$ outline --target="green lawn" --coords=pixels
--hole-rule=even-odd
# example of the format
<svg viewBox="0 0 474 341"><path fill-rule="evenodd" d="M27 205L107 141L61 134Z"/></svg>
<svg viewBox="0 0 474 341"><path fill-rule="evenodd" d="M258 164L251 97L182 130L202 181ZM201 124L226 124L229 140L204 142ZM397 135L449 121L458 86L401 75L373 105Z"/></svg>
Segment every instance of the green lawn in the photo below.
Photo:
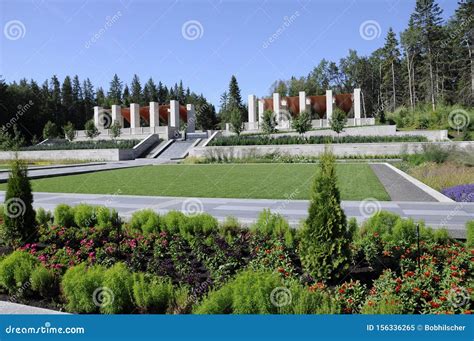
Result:
<svg viewBox="0 0 474 341"><path fill-rule="evenodd" d="M163 196L249 198L294 199L308 199L311 185L317 166L313 164L206 164L202 165L169 165L149 166L68 176L32 180L33 190L43 192L57 192L143 195ZM391 200L384 188L370 168L368 164L337 164L337 171L342 200L362 200L368 198L374 198L380 200ZM5 189L5 184L1 184L0 189Z"/></svg>

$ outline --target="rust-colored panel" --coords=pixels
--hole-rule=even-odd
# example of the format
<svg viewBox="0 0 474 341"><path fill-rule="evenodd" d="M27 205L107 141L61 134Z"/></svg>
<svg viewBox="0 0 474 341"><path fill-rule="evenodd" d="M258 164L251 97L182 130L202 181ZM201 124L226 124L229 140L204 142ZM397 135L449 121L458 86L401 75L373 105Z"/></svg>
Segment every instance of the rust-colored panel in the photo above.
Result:
<svg viewBox="0 0 474 341"><path fill-rule="evenodd" d="M299 96L291 96L283 98L287 101L287 108L293 117L298 116L300 111L299 104Z"/></svg>
<svg viewBox="0 0 474 341"><path fill-rule="evenodd" d="M306 97L310 99L310 104L311 110L319 116L319 118L323 118L326 112L326 96L324 95L319 95L317 96L308 96Z"/></svg>
<svg viewBox="0 0 474 341"><path fill-rule="evenodd" d="M335 105L342 110L347 114L351 109L353 100L352 99L352 94L336 94L335 97Z"/></svg>
<svg viewBox="0 0 474 341"><path fill-rule="evenodd" d="M168 124L168 118L170 105L159 105L159 112L160 122L165 122L163 123ZM149 106L140 107L140 115L149 125ZM185 122L187 122L187 110L185 106L179 105L179 111L180 119ZM130 108L121 108L122 115L127 122L130 122Z"/></svg>
<svg viewBox="0 0 474 341"><path fill-rule="evenodd" d="M264 103L264 111L269 110L273 111L273 98L265 98L263 99Z"/></svg>

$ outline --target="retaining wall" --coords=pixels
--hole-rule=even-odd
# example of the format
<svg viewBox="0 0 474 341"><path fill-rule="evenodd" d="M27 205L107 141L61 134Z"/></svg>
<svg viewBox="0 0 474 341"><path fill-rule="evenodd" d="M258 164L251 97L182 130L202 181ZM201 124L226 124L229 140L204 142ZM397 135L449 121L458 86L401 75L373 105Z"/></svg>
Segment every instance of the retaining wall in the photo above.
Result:
<svg viewBox="0 0 474 341"><path fill-rule="evenodd" d="M50 150L28 151L21 151L17 152L19 159L36 160L79 160L102 161L110 161L129 160L134 159L134 153L133 149L79 149L75 150ZM7 160L11 160L15 158L16 153L8 151L6 152L0 152L0 160L6 161Z"/></svg>
<svg viewBox="0 0 474 341"><path fill-rule="evenodd" d="M277 153L281 155L300 156L317 156L324 152L325 148L329 148L335 155L339 157L355 155L362 156L385 155L399 155L405 153L412 154L423 149L423 145L437 145L447 149L454 147L460 149L474 148L474 142L470 141L468 142L404 142L382 143L356 143L334 144L283 145L236 146L227 146L197 147L189 152L189 156L198 157L215 157L240 158L256 156L262 156Z"/></svg>

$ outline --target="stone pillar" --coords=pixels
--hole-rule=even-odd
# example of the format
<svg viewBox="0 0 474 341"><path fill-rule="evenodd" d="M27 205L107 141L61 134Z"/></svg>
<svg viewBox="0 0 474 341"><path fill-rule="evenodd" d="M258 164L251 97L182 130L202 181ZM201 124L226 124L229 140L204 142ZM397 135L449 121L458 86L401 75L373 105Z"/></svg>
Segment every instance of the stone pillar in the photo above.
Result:
<svg viewBox="0 0 474 341"><path fill-rule="evenodd" d="M121 112L121 106L119 105L112 105L111 109L112 123L110 124L114 124L115 121L117 121L123 129L123 118Z"/></svg>
<svg viewBox="0 0 474 341"><path fill-rule="evenodd" d="M249 129L253 130L254 128L255 130L255 123L257 118L256 97L255 95L249 95L248 98L248 117Z"/></svg>
<svg viewBox="0 0 474 341"><path fill-rule="evenodd" d="M354 125L356 125L356 126L361 124L361 89L359 88L355 88L357 89L354 89L353 99L354 117Z"/></svg>
<svg viewBox="0 0 474 341"><path fill-rule="evenodd" d="M329 122L332 118L333 106L333 99L332 90L326 90L326 118L328 121L328 125L329 123Z"/></svg>
<svg viewBox="0 0 474 341"><path fill-rule="evenodd" d="M260 99L259 101L258 99L258 110L259 120L259 124L261 125L263 121L264 111L264 100Z"/></svg>
<svg viewBox="0 0 474 341"><path fill-rule="evenodd" d="M280 94L278 93L273 93L273 110L275 114L277 123L278 125L280 122Z"/></svg>
<svg viewBox="0 0 474 341"><path fill-rule="evenodd" d="M150 102L149 105L149 120L150 128L153 128L159 126L159 103L157 102Z"/></svg>
<svg viewBox="0 0 474 341"><path fill-rule="evenodd" d="M300 91L299 94L299 113L301 113L307 110L306 103L306 96L305 91Z"/></svg>
<svg viewBox="0 0 474 341"><path fill-rule="evenodd" d="M169 126L174 127L178 130L179 130L179 118L180 120L179 113L179 102L176 100L171 100L170 103L169 115L168 124Z"/></svg>
<svg viewBox="0 0 474 341"><path fill-rule="evenodd" d="M131 129L136 128L140 128L140 113L139 115L140 108L139 104L133 103L131 103L130 106L130 127Z"/></svg>
<svg viewBox="0 0 474 341"><path fill-rule="evenodd" d="M94 122L95 126L99 129L103 129L103 124L104 120L100 118L100 116L103 112L103 108L98 106L94 106Z"/></svg>
<svg viewBox="0 0 474 341"><path fill-rule="evenodd" d="M187 110L187 132L190 133L194 133L195 131L196 115L195 110L195 106L192 104L187 104L186 108Z"/></svg>

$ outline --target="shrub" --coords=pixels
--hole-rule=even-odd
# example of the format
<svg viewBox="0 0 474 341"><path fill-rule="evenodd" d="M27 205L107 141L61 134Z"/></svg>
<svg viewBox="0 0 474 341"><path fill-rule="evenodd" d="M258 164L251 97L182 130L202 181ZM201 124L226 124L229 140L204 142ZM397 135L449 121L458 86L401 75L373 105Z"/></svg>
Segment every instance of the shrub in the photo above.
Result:
<svg viewBox="0 0 474 341"><path fill-rule="evenodd" d="M294 230L291 229L287 221L284 217L279 214L273 213L268 209L264 209L259 215L256 223L252 227L252 231L256 232L268 237L280 238L284 240L287 247L292 247L294 240Z"/></svg>
<svg viewBox="0 0 474 341"><path fill-rule="evenodd" d="M96 207L95 212L97 222L97 226L101 228L120 228L121 224L121 221L117 211L115 209L111 210L106 207Z"/></svg>
<svg viewBox="0 0 474 341"><path fill-rule="evenodd" d="M100 135L100 133L95 125L94 120L91 119L86 122L84 127L86 132L86 136L92 139Z"/></svg>
<svg viewBox="0 0 474 341"><path fill-rule="evenodd" d="M133 275L133 299L137 307L144 312L153 313L166 313L173 300L173 286L170 280L147 274L141 273L137 273Z"/></svg>
<svg viewBox="0 0 474 341"><path fill-rule="evenodd" d="M187 222L184 227L185 228L181 227L181 232L183 236L186 234L195 236L196 235L208 236L212 233L217 231L219 225L217 219L209 214L205 213L193 215L187 217Z"/></svg>
<svg viewBox="0 0 474 341"><path fill-rule="evenodd" d="M243 124L241 111L237 109L234 109L229 113L231 129L238 136L239 136L243 129Z"/></svg>
<svg viewBox="0 0 474 341"><path fill-rule="evenodd" d="M311 113L307 111L305 111L300 113L297 117L293 118L291 122L291 127L296 130L299 134L303 134L308 131L311 130L312 126L311 119Z"/></svg>
<svg viewBox="0 0 474 341"><path fill-rule="evenodd" d="M265 134L269 134L273 133L277 131L276 128L277 125L276 116L271 110L265 110L263 114L262 120L260 123L259 121L260 127L264 133Z"/></svg>
<svg viewBox="0 0 474 341"><path fill-rule="evenodd" d="M102 266L96 265L89 268L84 262L79 265L69 268L64 275L62 279L61 285L67 305L68 312L85 313L97 313L101 304L103 298L105 297L107 302L111 300L109 292L105 291L102 286L105 270ZM98 296L106 295L102 297Z"/></svg>
<svg viewBox="0 0 474 341"><path fill-rule="evenodd" d="M161 220L160 216L156 212L151 209L145 209L143 210L137 211L133 213L130 222L130 227L135 230L140 231L146 234L152 233L156 233L160 232Z"/></svg>
<svg viewBox="0 0 474 341"><path fill-rule="evenodd" d="M38 263L37 259L29 253L21 251L15 251L0 262L0 285L7 289L10 294L16 293L16 291L24 285L29 282L31 274Z"/></svg>
<svg viewBox="0 0 474 341"><path fill-rule="evenodd" d="M9 246L17 247L31 240L35 240L37 233L37 227L36 223L35 212L32 205L33 201L33 197L29 180L27 174L27 165L19 159L12 160L10 175L9 175L5 197L4 212L3 237Z"/></svg>
<svg viewBox="0 0 474 341"><path fill-rule="evenodd" d="M105 272L102 284L103 286L104 292L110 293L112 298L103 304L101 306L101 312L108 314L126 313L130 313L133 306L132 298L133 276L124 263L117 263Z"/></svg>
<svg viewBox="0 0 474 341"><path fill-rule="evenodd" d="M328 280L337 278L342 272L348 269L350 252L349 246L350 240L349 241L350 234L347 228L346 217L340 203L340 195L337 185L337 180L335 172L335 160L334 155L326 152L321 158L319 169L314 181L312 191L308 217L301 232L301 236L299 252L301 261L305 269L314 277L321 280Z"/></svg>
<svg viewBox="0 0 474 341"><path fill-rule="evenodd" d="M466 230L467 228L466 235L466 244L468 248L474 248L474 220L470 220L466 225Z"/></svg>
<svg viewBox="0 0 474 341"><path fill-rule="evenodd" d="M82 203L73 208L74 214L74 220L75 226L82 228L94 226L96 222L95 208L93 206L86 204Z"/></svg>
<svg viewBox="0 0 474 341"><path fill-rule="evenodd" d="M359 236L363 237L372 235L377 234L381 236L390 235L393 227L400 219L398 215L394 213L386 211L378 211L363 223L359 232Z"/></svg>
<svg viewBox="0 0 474 341"><path fill-rule="evenodd" d="M180 229L185 228L185 226L187 222L187 218L185 214L179 211L169 211L163 218L164 223L164 227L168 232L172 233L176 233L180 231Z"/></svg>
<svg viewBox="0 0 474 341"><path fill-rule="evenodd" d="M74 212L73 208L65 204L61 204L57 205L54 211L54 224L58 226L70 227L74 225Z"/></svg>
<svg viewBox="0 0 474 341"><path fill-rule="evenodd" d="M229 241L239 233L241 229L240 224L240 223L236 217L231 216L227 216L224 221L219 227L219 232L220 236L224 238L228 241Z"/></svg>
<svg viewBox="0 0 474 341"><path fill-rule="evenodd" d="M337 313L337 305L334 299L330 294L330 293L324 290L317 290L316 287L304 287L294 281L291 284L289 289L291 293L291 303L281 308L281 312L284 314L333 314Z"/></svg>
<svg viewBox="0 0 474 341"><path fill-rule="evenodd" d="M224 285L221 289L211 292L195 309L194 313L199 314L223 314L227 313L240 314L273 314L278 312L278 307L271 302L271 294L273 290L284 286L281 280L277 274L261 271L243 271L233 280Z"/></svg>
<svg viewBox="0 0 474 341"><path fill-rule="evenodd" d="M46 226L53 221L53 216L51 212L49 211L47 211L42 208L38 208L36 211L36 223L37 221L38 225L42 225Z"/></svg>
<svg viewBox="0 0 474 341"><path fill-rule="evenodd" d="M361 310L361 314L392 314L390 315L397 314L403 314L403 306L400 301L400 299L390 293L385 293L379 297L375 298L369 298L362 307Z"/></svg>
<svg viewBox="0 0 474 341"><path fill-rule="evenodd" d="M75 130L74 125L70 122L69 122L63 127L63 131L65 138L69 141L73 141L75 137Z"/></svg>
<svg viewBox="0 0 474 341"><path fill-rule="evenodd" d="M331 129L337 133L338 134L343 131L347 121L347 116L345 112L338 108L334 108L330 122Z"/></svg>
<svg viewBox="0 0 474 341"><path fill-rule="evenodd" d="M55 123L48 121L45 125L43 129L43 138L46 139L53 139L58 137L59 136L58 129Z"/></svg>
<svg viewBox="0 0 474 341"><path fill-rule="evenodd" d="M38 293L43 297L47 298L51 298L56 296L58 291L58 284L55 277L54 273L50 270L46 268L42 265L38 265L31 274L31 289Z"/></svg>

